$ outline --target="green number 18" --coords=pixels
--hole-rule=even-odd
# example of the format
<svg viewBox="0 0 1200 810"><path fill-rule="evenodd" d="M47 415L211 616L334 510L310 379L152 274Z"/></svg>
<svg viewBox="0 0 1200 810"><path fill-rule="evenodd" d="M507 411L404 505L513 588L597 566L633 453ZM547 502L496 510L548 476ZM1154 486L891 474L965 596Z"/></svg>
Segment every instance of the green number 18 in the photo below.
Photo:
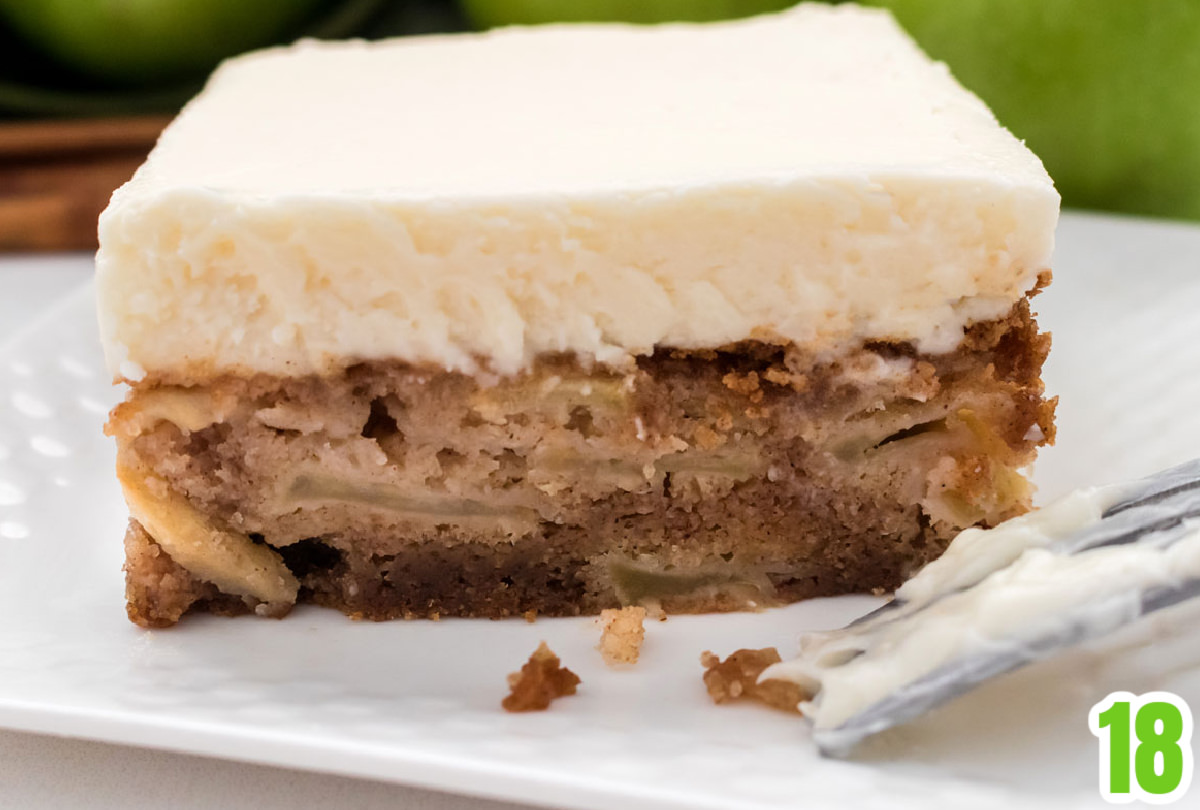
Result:
<svg viewBox="0 0 1200 810"><path fill-rule="evenodd" d="M1176 695L1160 692L1137 696L1124 692L1114 692L1094 706L1088 719L1092 732L1101 739L1100 792L1107 801L1121 803L1139 799L1159 804L1170 802L1182 797L1190 785L1193 767L1191 747L1192 719L1188 705Z"/></svg>

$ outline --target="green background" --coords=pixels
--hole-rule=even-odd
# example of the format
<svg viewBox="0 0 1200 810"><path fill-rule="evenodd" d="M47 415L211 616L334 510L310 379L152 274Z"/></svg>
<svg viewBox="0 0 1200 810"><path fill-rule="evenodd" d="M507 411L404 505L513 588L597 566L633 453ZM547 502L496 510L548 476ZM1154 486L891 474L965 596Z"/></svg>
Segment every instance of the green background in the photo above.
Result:
<svg viewBox="0 0 1200 810"><path fill-rule="evenodd" d="M961 82L982 97L1004 123L1043 159L1068 205L1200 220L1200 0L861 0L890 9L933 58L947 62ZM759 13L789 6L790 0L460 0L261 0L0 0L0 116L83 115L171 109L191 95L217 60L236 51L300 37L384 36L506 24L574 20L703 20Z"/></svg>

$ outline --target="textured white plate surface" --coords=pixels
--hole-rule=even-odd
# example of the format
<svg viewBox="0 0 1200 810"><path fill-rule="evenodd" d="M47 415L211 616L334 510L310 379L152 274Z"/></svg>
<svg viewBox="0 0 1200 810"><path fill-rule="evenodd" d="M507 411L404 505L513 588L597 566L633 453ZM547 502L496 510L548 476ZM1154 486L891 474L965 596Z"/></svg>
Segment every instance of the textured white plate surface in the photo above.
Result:
<svg viewBox="0 0 1200 810"><path fill-rule="evenodd" d="M751 706L713 707L704 695L697 659L700 651L776 645L789 654L799 631L839 625L876 603L868 598L821 600L754 615L683 617L649 626L642 662L628 671L607 670L594 649L598 633L590 620L400 622L364 625L318 609L300 609L286 620L196 618L171 631L143 632L124 619L120 568L125 509L112 474L113 448L100 432L106 412L118 396L102 371L89 290L84 289L0 350L0 726L400 781L533 803L576 808L1096 807L1095 743L1086 730L1086 708L1112 689L1172 688L1200 705L1200 635L1195 611L1165 614L1107 642L1016 673L881 741L858 762L824 762L815 756L803 721ZM1122 479L1200 455L1200 228L1071 215L1062 223L1055 284L1036 304L1056 337L1047 382L1061 396L1059 445L1045 453L1036 474L1046 498L1083 484ZM512 716L499 710L505 679L544 638L584 680L579 694L540 714Z"/></svg>

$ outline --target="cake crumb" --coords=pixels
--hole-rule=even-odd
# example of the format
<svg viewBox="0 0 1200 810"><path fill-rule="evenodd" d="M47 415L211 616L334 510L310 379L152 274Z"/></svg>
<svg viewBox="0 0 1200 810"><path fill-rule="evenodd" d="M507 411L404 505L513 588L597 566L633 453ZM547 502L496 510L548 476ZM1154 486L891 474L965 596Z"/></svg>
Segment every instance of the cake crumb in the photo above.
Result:
<svg viewBox="0 0 1200 810"><path fill-rule="evenodd" d="M522 615L524 619L528 623L535 623L537 618L537 609L531 609L526 611Z"/></svg>
<svg viewBox="0 0 1200 810"><path fill-rule="evenodd" d="M694 437L696 445L703 450L713 450L723 445L728 441L727 437L722 434L715 431L706 425L700 425L695 430Z"/></svg>
<svg viewBox="0 0 1200 810"><path fill-rule="evenodd" d="M644 638L644 628L643 623L646 617L646 608L639 606L629 606L618 609L602 609L599 620L602 626L602 634L598 647L606 663L611 666L637 663Z"/></svg>
<svg viewBox="0 0 1200 810"><path fill-rule="evenodd" d="M731 654L723 661L711 651L705 651L700 658L700 663L705 669L703 679L709 695L715 703L722 704L741 699L755 700L774 708L786 711L800 713L798 703L811 697L797 684L787 681L772 679L760 683L758 679L764 669L783 660L775 647L759 649L741 649Z"/></svg>
<svg viewBox="0 0 1200 810"><path fill-rule="evenodd" d="M763 379L774 385L786 387L790 387L797 376L782 369L773 367L765 370L763 374Z"/></svg>
<svg viewBox="0 0 1200 810"><path fill-rule="evenodd" d="M502 707L509 712L539 711L547 709L552 701L557 698L575 694L580 680L576 674L562 666L560 661L543 640L519 672L508 675L510 694L502 700Z"/></svg>

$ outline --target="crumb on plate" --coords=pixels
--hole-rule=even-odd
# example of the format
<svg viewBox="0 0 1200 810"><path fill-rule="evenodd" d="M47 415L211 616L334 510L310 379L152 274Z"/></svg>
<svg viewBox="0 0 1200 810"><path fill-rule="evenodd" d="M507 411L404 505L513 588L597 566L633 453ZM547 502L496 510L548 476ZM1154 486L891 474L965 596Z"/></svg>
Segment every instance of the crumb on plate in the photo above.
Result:
<svg viewBox="0 0 1200 810"><path fill-rule="evenodd" d="M554 699L575 694L580 678L570 670L561 666L560 660L543 641L517 673L510 674L508 678L510 694L503 699L502 706L508 712L540 711L547 709Z"/></svg>
<svg viewBox="0 0 1200 810"><path fill-rule="evenodd" d="M638 661L640 650L644 640L644 630L643 623L646 617L646 608L638 606L629 606L618 609L602 609L599 620L602 626L602 633L599 645L599 649L606 663L611 666L623 664L634 664Z"/></svg>
<svg viewBox="0 0 1200 810"><path fill-rule="evenodd" d="M723 660L709 650L701 654L700 661L705 668L703 679L710 696L715 703L722 704L741 699L755 700L774 708L799 713L798 704L809 697L799 685L787 681L772 679L760 683L758 679L762 672L770 666L781 661L781 657L776 648L740 649Z"/></svg>

